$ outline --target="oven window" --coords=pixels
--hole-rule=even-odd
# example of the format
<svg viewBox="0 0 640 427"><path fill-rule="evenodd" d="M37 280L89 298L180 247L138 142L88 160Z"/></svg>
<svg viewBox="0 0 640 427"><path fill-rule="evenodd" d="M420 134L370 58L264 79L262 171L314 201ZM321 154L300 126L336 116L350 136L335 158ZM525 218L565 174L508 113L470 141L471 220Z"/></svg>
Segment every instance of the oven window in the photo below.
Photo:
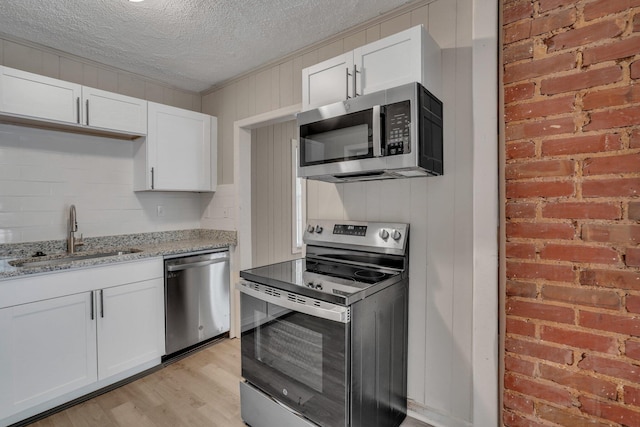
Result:
<svg viewBox="0 0 640 427"><path fill-rule="evenodd" d="M322 363L322 334L295 324L285 320L280 320L276 318L267 327L257 328L255 337L256 359L274 369L281 372L321 393L323 388L322 379L323 370Z"/></svg>
<svg viewBox="0 0 640 427"><path fill-rule="evenodd" d="M344 426L347 418L347 381L348 371L347 364L349 325L316 317L287 309L241 293L242 332L241 337L242 377L263 391L321 426Z"/></svg>
<svg viewBox="0 0 640 427"><path fill-rule="evenodd" d="M302 166L373 157L372 122L373 110L366 110L338 117L326 119L321 121L300 126L301 155L300 160Z"/></svg>

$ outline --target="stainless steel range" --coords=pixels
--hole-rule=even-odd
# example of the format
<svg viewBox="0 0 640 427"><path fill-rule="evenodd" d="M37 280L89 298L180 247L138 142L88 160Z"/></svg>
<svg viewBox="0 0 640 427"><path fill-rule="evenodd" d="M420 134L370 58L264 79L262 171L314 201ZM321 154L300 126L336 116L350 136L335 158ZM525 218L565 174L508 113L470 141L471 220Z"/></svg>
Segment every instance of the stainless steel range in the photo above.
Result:
<svg viewBox="0 0 640 427"><path fill-rule="evenodd" d="M240 383L242 419L251 427L308 427L312 426L389 427L398 426L406 416L408 268L408 224L312 220L305 231L306 258L240 271L242 331L241 335L242 375L246 381Z"/></svg>

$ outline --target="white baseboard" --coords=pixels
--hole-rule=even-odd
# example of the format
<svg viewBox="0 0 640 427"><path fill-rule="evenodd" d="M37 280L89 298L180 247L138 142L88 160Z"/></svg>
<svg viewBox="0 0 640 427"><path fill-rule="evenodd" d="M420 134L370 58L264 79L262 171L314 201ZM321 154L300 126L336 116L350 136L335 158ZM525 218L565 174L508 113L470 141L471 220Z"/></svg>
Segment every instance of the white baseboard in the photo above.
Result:
<svg viewBox="0 0 640 427"><path fill-rule="evenodd" d="M465 420L458 419L449 415L438 412L433 409L423 405L410 399L407 400L408 409L408 416L429 424L434 427L471 427L474 425L470 422Z"/></svg>

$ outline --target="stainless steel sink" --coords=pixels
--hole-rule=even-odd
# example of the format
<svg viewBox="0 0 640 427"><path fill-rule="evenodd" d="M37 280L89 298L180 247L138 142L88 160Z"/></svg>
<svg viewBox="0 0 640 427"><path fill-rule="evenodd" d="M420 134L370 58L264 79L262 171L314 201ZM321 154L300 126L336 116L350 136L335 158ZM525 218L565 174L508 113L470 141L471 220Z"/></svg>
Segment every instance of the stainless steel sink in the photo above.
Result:
<svg viewBox="0 0 640 427"><path fill-rule="evenodd" d="M44 257L37 257L25 258L12 261L9 261L9 264L15 267L22 267L29 268L53 266L71 263L75 261L109 257L141 252L141 249L117 249L110 251L89 253L85 254L81 253L76 253L72 255L68 255Z"/></svg>

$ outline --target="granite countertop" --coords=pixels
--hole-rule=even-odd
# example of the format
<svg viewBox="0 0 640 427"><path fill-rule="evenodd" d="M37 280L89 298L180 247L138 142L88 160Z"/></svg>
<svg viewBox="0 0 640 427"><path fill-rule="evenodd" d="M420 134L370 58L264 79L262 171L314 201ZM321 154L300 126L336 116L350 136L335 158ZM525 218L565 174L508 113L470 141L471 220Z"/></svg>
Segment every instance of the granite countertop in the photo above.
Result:
<svg viewBox="0 0 640 427"><path fill-rule="evenodd" d="M237 244L236 231L198 229L174 231L85 238L83 246L78 247L76 254L79 258L86 255L122 250L138 250L136 252L96 258L82 259L75 259L66 254L66 240L45 241L9 244L0 244L0 280L8 279L43 273L117 263L161 256L170 256L226 247ZM36 261L57 260L56 264L52 265L28 267L28 262L22 267L13 266L10 262L24 259ZM38 252L46 255L33 257Z"/></svg>

